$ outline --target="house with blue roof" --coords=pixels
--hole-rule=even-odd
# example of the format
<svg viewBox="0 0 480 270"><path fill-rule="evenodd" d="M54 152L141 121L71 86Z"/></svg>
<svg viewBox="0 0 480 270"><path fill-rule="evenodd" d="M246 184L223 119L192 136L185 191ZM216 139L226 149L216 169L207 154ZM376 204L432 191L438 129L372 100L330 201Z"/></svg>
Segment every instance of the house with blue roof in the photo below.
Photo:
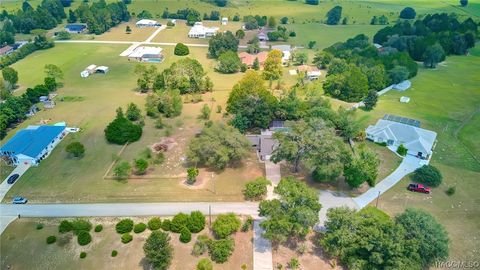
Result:
<svg viewBox="0 0 480 270"><path fill-rule="evenodd" d="M0 156L10 161L14 165L24 164L37 165L44 159L48 157L51 152L55 147L65 136L69 132L67 132L65 123L60 123L52 126L43 125L39 126L29 126L26 128L17 132L10 140L0 147Z"/></svg>
<svg viewBox="0 0 480 270"><path fill-rule="evenodd" d="M73 33L77 34L82 33L87 30L87 25L85 24L67 24L65 27L65 31L70 32L68 33Z"/></svg>

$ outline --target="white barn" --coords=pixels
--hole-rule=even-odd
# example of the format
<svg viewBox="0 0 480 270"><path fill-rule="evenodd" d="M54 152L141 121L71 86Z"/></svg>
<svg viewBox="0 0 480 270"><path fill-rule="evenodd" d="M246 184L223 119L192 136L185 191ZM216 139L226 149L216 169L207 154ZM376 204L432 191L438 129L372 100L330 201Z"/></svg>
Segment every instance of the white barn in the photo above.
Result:
<svg viewBox="0 0 480 270"><path fill-rule="evenodd" d="M206 38L211 37L216 35L219 29L219 27L208 27L204 26L202 22L195 22L195 23L190 30L188 34L188 37L193 38Z"/></svg>
<svg viewBox="0 0 480 270"><path fill-rule="evenodd" d="M149 27L160 27L161 25L161 24L154 20L145 19L141 19L136 23L136 27L140 28Z"/></svg>
<svg viewBox="0 0 480 270"><path fill-rule="evenodd" d="M430 159L436 140L437 133L432 131L420 128L416 126L384 119L379 119L375 125L370 125L366 130L366 138L377 143L386 143L389 148L395 151L402 143L408 150L407 154L423 159Z"/></svg>

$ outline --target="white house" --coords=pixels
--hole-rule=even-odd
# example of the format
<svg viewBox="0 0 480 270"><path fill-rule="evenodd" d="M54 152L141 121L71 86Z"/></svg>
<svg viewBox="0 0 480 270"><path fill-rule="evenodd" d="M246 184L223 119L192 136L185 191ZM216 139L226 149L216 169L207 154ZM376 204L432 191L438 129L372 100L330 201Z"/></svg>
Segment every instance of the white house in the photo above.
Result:
<svg viewBox="0 0 480 270"><path fill-rule="evenodd" d="M145 19L141 19L136 23L136 27L140 28L149 27L160 27L161 25L161 24L154 20Z"/></svg>
<svg viewBox="0 0 480 270"><path fill-rule="evenodd" d="M60 141L64 138L67 133L65 123L59 123L52 126L29 126L26 128L17 132L13 137L0 148L0 156L1 156L7 159L14 165L24 164L37 165L44 159L48 157L51 152Z"/></svg>
<svg viewBox="0 0 480 270"><path fill-rule="evenodd" d="M134 60L142 62L160 62L162 61L164 57L162 53L163 49L159 47L140 46L136 48L128 55L129 60Z"/></svg>
<svg viewBox="0 0 480 270"><path fill-rule="evenodd" d="M290 45L275 45L270 47L273 50L278 50L282 52L282 64L283 66L287 66L288 65L291 58L291 54L292 48Z"/></svg>
<svg viewBox="0 0 480 270"><path fill-rule="evenodd" d="M366 130L366 137L370 140L379 143L386 143L389 148L394 151L401 145L408 149L407 154L423 159L430 159L436 140L436 132L420 128L421 127L384 119L379 119L375 125L370 125Z"/></svg>
<svg viewBox="0 0 480 270"><path fill-rule="evenodd" d="M215 36L219 29L218 27L208 27L204 26L202 22L195 22L195 23L190 30L188 34L188 37L193 38L206 38L210 37Z"/></svg>

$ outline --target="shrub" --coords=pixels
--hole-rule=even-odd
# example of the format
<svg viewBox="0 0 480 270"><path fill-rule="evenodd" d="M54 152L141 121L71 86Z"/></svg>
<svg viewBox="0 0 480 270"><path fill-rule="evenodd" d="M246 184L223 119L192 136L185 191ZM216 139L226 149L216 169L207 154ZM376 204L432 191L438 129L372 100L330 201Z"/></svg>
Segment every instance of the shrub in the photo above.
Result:
<svg viewBox="0 0 480 270"><path fill-rule="evenodd" d="M234 243L233 239L229 238L226 239L214 240L213 239L210 243L209 248L209 253L211 257L212 260L218 263L221 263L226 262L231 255L234 249Z"/></svg>
<svg viewBox="0 0 480 270"><path fill-rule="evenodd" d="M290 38L291 37L296 37L296 32L292 31L289 33Z"/></svg>
<svg viewBox="0 0 480 270"><path fill-rule="evenodd" d="M70 232L72 229L72 223L70 221L66 220L62 220L58 228L59 233L63 233Z"/></svg>
<svg viewBox="0 0 480 270"><path fill-rule="evenodd" d="M152 231L160 229L162 224L161 219L157 217L154 217L150 219L147 224L148 224L148 229Z"/></svg>
<svg viewBox="0 0 480 270"><path fill-rule="evenodd" d="M142 126L136 124L127 119L124 115L119 113L116 118L104 129L105 136L108 142L122 145L128 142L134 142L139 140L142 135Z"/></svg>
<svg viewBox="0 0 480 270"><path fill-rule="evenodd" d="M128 233L123 233L125 234L122 234L121 238L121 242L125 244L126 244L132 241L133 240L133 236L132 235Z"/></svg>
<svg viewBox="0 0 480 270"><path fill-rule="evenodd" d="M146 174L148 167L149 166L148 161L142 158L138 159L136 159L134 160L135 170L135 174L138 175L142 175Z"/></svg>
<svg viewBox="0 0 480 270"><path fill-rule="evenodd" d="M253 218L250 216L249 216L242 226L241 230L242 232L246 232L250 230L252 228L253 224Z"/></svg>
<svg viewBox="0 0 480 270"><path fill-rule="evenodd" d="M79 233L83 231L88 232L92 229L92 224L87 220L79 219L77 219L71 222L73 232L78 235Z"/></svg>
<svg viewBox="0 0 480 270"><path fill-rule="evenodd" d="M43 229L44 225L42 223L38 223L36 226L36 230L39 230Z"/></svg>
<svg viewBox="0 0 480 270"><path fill-rule="evenodd" d="M288 267L291 269L298 269L300 265L300 264L297 258L291 258L291 259L288 263Z"/></svg>
<svg viewBox="0 0 480 270"><path fill-rule="evenodd" d="M46 239L46 243L48 244L52 244L56 242L56 236L48 236Z"/></svg>
<svg viewBox="0 0 480 270"><path fill-rule="evenodd" d="M87 231L80 231L77 236L77 241L79 245L83 246L89 244L91 242L92 238L89 232Z"/></svg>
<svg viewBox="0 0 480 270"><path fill-rule="evenodd" d="M189 243L191 240L191 232L187 229L189 228L184 227L180 232L180 235L179 240L183 243Z"/></svg>
<svg viewBox="0 0 480 270"><path fill-rule="evenodd" d="M208 251L210 241L211 241L209 237L206 235L199 235L193 247L192 251L192 255L197 256L203 255L206 251Z"/></svg>
<svg viewBox="0 0 480 270"><path fill-rule="evenodd" d="M429 165L425 165L415 170L412 177L414 181L420 182L433 187L438 187L442 182L443 178L441 173L436 167Z"/></svg>
<svg viewBox="0 0 480 270"><path fill-rule="evenodd" d="M454 195L456 191L456 187L454 186L452 186L448 188L445 192L448 196L450 196Z"/></svg>
<svg viewBox="0 0 480 270"><path fill-rule="evenodd" d="M117 250L113 250L111 253L111 257L116 257L118 255L118 251Z"/></svg>
<svg viewBox="0 0 480 270"><path fill-rule="evenodd" d="M402 143L397 149L397 153L402 156L406 156L406 155L408 151L408 150Z"/></svg>
<svg viewBox="0 0 480 270"><path fill-rule="evenodd" d="M86 257L87 255L87 253L85 252L81 252L80 255L81 260L82 259Z"/></svg>
<svg viewBox="0 0 480 270"><path fill-rule="evenodd" d="M83 144L79 142L73 142L66 146L66 152L70 154L74 157L79 157L83 156L85 152L85 148Z"/></svg>
<svg viewBox="0 0 480 270"><path fill-rule="evenodd" d="M196 269L197 270L212 270L213 268L212 261L210 259L206 258L202 258L198 263Z"/></svg>
<svg viewBox="0 0 480 270"><path fill-rule="evenodd" d="M245 72L247 71L248 67L246 64L241 64L240 69L240 71L244 73Z"/></svg>
<svg viewBox="0 0 480 270"><path fill-rule="evenodd" d="M174 50L174 54L178 56L184 56L189 54L189 48L185 45L182 43L177 43Z"/></svg>
<svg viewBox="0 0 480 270"><path fill-rule="evenodd" d="M387 145L387 143L385 142L376 142L376 144L382 146L386 147Z"/></svg>
<svg viewBox="0 0 480 270"><path fill-rule="evenodd" d="M182 213L178 213L178 214L174 216L171 222L170 229L170 231L177 233L181 233L179 232L185 227L187 227L190 221L190 216L186 214Z"/></svg>
<svg viewBox="0 0 480 270"><path fill-rule="evenodd" d="M260 177L256 179L247 183L246 182L245 188L243 191L244 197L248 200L261 200L267 193L267 185L268 185L272 184L267 179L263 177Z"/></svg>
<svg viewBox="0 0 480 270"><path fill-rule="evenodd" d="M100 224L98 225L96 225L94 229L95 232L101 232L103 230L103 226Z"/></svg>
<svg viewBox="0 0 480 270"><path fill-rule="evenodd" d="M161 227L162 229L162 230L166 231L170 231L171 227L171 221L169 219L165 219L162 223Z"/></svg>
<svg viewBox="0 0 480 270"><path fill-rule="evenodd" d="M133 229L134 233L140 233L146 230L147 226L145 223L139 223L135 225Z"/></svg>
<svg viewBox="0 0 480 270"><path fill-rule="evenodd" d="M416 16L416 11L414 9L410 7L406 7L400 12L400 16L399 17L403 19L414 19Z"/></svg>
<svg viewBox="0 0 480 270"><path fill-rule="evenodd" d="M131 232L133 228L134 224L133 220L129 219L123 219L117 223L116 226L116 232L120 234L123 234Z"/></svg>
<svg viewBox="0 0 480 270"><path fill-rule="evenodd" d="M192 211L190 215L190 219L188 224L187 227L191 233L198 233L204 229L206 222L205 216L199 211Z"/></svg>
<svg viewBox="0 0 480 270"><path fill-rule="evenodd" d="M213 224L212 229L216 236L220 238L225 238L235 232L240 228L241 224L241 222L239 218L233 213L229 213L227 214L222 214L218 215L218 216Z"/></svg>

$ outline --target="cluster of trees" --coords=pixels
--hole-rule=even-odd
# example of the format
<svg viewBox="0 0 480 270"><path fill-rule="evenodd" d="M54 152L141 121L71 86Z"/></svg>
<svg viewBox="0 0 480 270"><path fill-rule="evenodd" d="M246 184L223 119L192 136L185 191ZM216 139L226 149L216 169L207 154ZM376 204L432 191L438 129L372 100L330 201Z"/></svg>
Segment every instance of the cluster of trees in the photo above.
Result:
<svg viewBox="0 0 480 270"><path fill-rule="evenodd" d="M212 90L213 85L210 79L206 74L201 64L197 60L187 57L176 62L159 74L156 74L152 81L152 88L155 90L179 90L181 94L204 93Z"/></svg>
<svg viewBox="0 0 480 270"><path fill-rule="evenodd" d="M268 218L259 225L265 230L263 237L272 241L273 246L286 242L289 238L298 239L304 239L312 228L319 220L318 213L321 207L316 189L310 188L304 183L292 177L288 177L280 181L277 187L273 191L279 195L279 199L268 200L260 202L259 209L259 215Z"/></svg>
<svg viewBox="0 0 480 270"><path fill-rule="evenodd" d="M237 162L248 156L250 149L250 142L239 131L234 128L221 123L212 123L211 125L204 127L200 134L191 140L188 147L187 155L189 162L210 167L217 170L221 170L232 164L233 162Z"/></svg>
<svg viewBox="0 0 480 270"><path fill-rule="evenodd" d="M248 15L243 17L243 20L245 27L246 30L251 30L266 26L268 22L268 18L267 16L253 15Z"/></svg>
<svg viewBox="0 0 480 270"><path fill-rule="evenodd" d="M276 31L268 32L267 34L269 41L277 41L280 39L284 40L282 41L287 41L290 35L291 37L293 33L295 33L293 36L297 36L295 32L290 32L287 31L286 27L282 26L278 26Z"/></svg>
<svg viewBox="0 0 480 270"><path fill-rule="evenodd" d="M232 32L228 31L224 32L226 33L220 33L216 35L209 40L209 45L208 49L209 55L210 56L214 58L218 58L221 54L227 51L237 52L238 50L239 41Z"/></svg>
<svg viewBox="0 0 480 270"><path fill-rule="evenodd" d="M395 49L390 49L386 48L381 51L377 50L369 41L367 36L360 34L353 38L349 39L345 42L340 42L333 45L316 54L313 61L319 68L327 68L328 70L324 88L325 92L340 99L351 102L363 100L371 90L378 91L393 83L398 83L416 75L418 70L418 64L405 52L400 52Z"/></svg>
<svg viewBox="0 0 480 270"><path fill-rule="evenodd" d="M381 29L374 37L374 42L381 44L385 47L394 48L399 51L408 53L413 60L425 62L425 66L431 68L435 67L437 63L444 60L446 55L462 55L467 53L469 49L475 46L476 38L478 31L478 25L470 18L460 22L456 16L444 13L440 14L426 15L423 19L417 20L413 23L406 21L400 22L392 26Z"/></svg>
<svg viewBox="0 0 480 270"><path fill-rule="evenodd" d="M330 255L337 256L348 268L355 269L426 269L436 261L447 258L449 240L446 230L428 212L418 209L408 209L403 213L397 216L392 220L387 214L373 207L368 207L358 212L347 208L334 208L328 210L327 219L325 223L326 231L319 242Z"/></svg>
<svg viewBox="0 0 480 270"><path fill-rule="evenodd" d="M89 6L87 2L82 2L76 10L69 10L68 22L72 23L77 22L86 23L88 28L89 32L99 35L107 31L111 28L123 22L126 22L130 20L130 14L125 3L123 2L115 2L107 4L105 0L100 0L93 3Z"/></svg>
<svg viewBox="0 0 480 270"><path fill-rule="evenodd" d="M177 10L174 14L172 11L171 13L167 7L162 14L162 18L165 19L179 19L186 20L188 25L193 25L194 23L202 20L201 13L196 10L191 8L181 9Z"/></svg>
<svg viewBox="0 0 480 270"><path fill-rule="evenodd" d="M2 76L12 88L6 89L0 89L2 97L4 101L0 103L0 138L4 138L6 135L7 129L23 121L27 117L26 114L30 111L31 106L39 102L39 96L46 96L57 89L58 85L55 77L50 77L51 72L48 72L49 68L45 70L47 75L44 79L44 84L39 84L32 88L27 88L23 94L19 96L14 96L10 92L18 80L18 74L13 68L7 67L2 70ZM0 88L4 88L4 84L0 82ZM57 71L59 67L54 66ZM50 66L54 65L47 65L46 67Z"/></svg>
<svg viewBox="0 0 480 270"><path fill-rule="evenodd" d="M220 20L220 12L218 11L211 11L210 15L209 15L206 13L204 13L203 18L203 20L207 20L218 21Z"/></svg>
<svg viewBox="0 0 480 270"><path fill-rule="evenodd" d="M31 6L28 1L24 1L22 5L22 9L17 10L15 13L9 13L4 10L0 16L0 21L9 21L11 22L16 33L23 33L27 34L34 29L43 29L47 30L52 29L58 25L66 16L61 0L45 0L35 9Z"/></svg>
<svg viewBox="0 0 480 270"><path fill-rule="evenodd" d="M143 122L139 121L133 121L126 117L130 114L127 110L127 114L124 114L122 109L123 108L119 107L116 112L116 118L106 127L104 131L107 141L111 143L120 144L131 143L139 140L142 134ZM130 110L130 105L128 109Z"/></svg>
<svg viewBox="0 0 480 270"><path fill-rule="evenodd" d="M35 30L31 32L36 32L33 43L32 41L24 45L10 54L2 57L0 60L0 68L3 68L12 64L24 58L28 55L32 53L37 50L47 49L54 46L54 42L46 37L45 32Z"/></svg>
<svg viewBox="0 0 480 270"><path fill-rule="evenodd" d="M385 25L389 24L388 18L384 15L382 15L378 17L377 16L373 16L370 23L372 25Z"/></svg>

